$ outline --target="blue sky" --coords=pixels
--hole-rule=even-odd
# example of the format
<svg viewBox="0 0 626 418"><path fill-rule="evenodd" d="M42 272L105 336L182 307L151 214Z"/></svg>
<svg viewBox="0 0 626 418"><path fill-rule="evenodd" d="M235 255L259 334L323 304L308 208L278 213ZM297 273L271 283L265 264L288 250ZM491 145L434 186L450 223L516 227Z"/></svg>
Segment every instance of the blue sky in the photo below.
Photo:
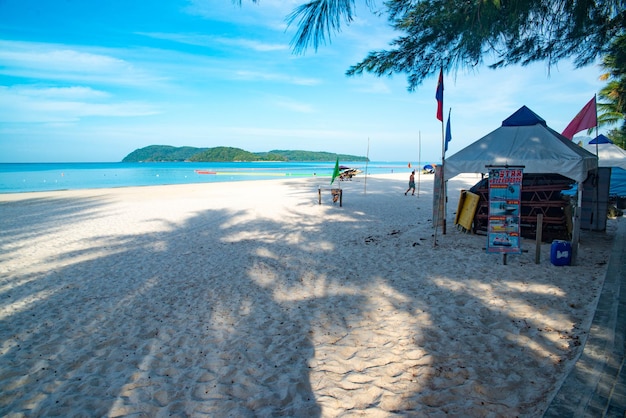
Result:
<svg viewBox="0 0 626 418"><path fill-rule="evenodd" d="M368 154L373 161L414 161L435 162L441 160L441 124L436 118L436 74L425 80L416 92L408 93L405 75L378 78L371 75L345 77L345 71L372 50L385 48L395 35L384 19L361 7L354 22L332 38L331 43L299 55L292 54L289 44L296 28L287 28L285 18L301 1L263 0L258 4L243 0L241 8L226 0L63 0L0 0L0 162L94 162L119 161L135 149L155 144L204 147L233 146L256 152L278 149L298 149L358 155ZM603 85L598 65L575 70L567 61L549 69L544 63L490 71L486 66L444 74L444 105L446 118L451 107L452 140L447 157L493 130L522 105L527 105L559 133Z"/></svg>

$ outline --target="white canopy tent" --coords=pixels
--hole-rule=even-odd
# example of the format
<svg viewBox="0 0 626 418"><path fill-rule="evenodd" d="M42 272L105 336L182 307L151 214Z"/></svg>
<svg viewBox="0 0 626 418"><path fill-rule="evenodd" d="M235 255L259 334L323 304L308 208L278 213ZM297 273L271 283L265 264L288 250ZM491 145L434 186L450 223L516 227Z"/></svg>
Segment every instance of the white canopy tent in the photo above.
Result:
<svg viewBox="0 0 626 418"><path fill-rule="evenodd" d="M445 159L444 169L445 179L448 180L462 173L487 173L487 165L495 165L524 166L524 173L549 173L560 174L581 183L587 178L589 171L596 169L598 160L595 155L579 146L547 126L546 122L524 105L519 110L502 122L502 126L449 157Z"/></svg>
<svg viewBox="0 0 626 418"><path fill-rule="evenodd" d="M598 163L599 167L618 167L626 170L626 151L614 144L604 135L599 135L598 137L592 140L588 144L584 144L584 148L593 154L598 156Z"/></svg>

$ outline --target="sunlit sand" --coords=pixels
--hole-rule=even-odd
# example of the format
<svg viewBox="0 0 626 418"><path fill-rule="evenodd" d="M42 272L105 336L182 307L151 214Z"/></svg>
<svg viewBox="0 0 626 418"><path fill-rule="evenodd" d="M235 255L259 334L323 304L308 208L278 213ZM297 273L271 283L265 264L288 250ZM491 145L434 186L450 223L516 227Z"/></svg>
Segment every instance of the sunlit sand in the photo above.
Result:
<svg viewBox="0 0 626 418"><path fill-rule="evenodd" d="M0 195L0 416L263 416L325 417L346 416L541 416L582 350L601 288L617 221L609 221L607 232L582 232L577 266L552 266L549 243L541 246L541 264L535 264L535 242L524 239L522 255L509 255L505 266L501 255L485 254L486 237L459 232L452 224L460 189L471 187L478 179L470 174L450 180L446 235L438 231L436 246L432 223L432 174L419 177L419 196L404 196L409 172L356 178L342 183L343 207L333 203L329 190L324 192L319 206L317 187L328 188L329 179L296 179Z"/></svg>

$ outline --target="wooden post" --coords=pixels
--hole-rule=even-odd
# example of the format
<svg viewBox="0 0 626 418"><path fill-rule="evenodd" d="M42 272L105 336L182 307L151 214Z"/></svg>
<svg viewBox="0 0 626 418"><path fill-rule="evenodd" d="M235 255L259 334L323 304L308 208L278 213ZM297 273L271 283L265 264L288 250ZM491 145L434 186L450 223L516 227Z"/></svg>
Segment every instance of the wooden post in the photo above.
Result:
<svg viewBox="0 0 626 418"><path fill-rule="evenodd" d="M574 266L577 262L578 246L580 235L580 226L581 218L580 220L581 212L581 205L578 205L575 210L573 230L572 234L571 255L571 263L570 265ZM581 190L581 185L579 182L579 190Z"/></svg>
<svg viewBox="0 0 626 418"><path fill-rule="evenodd" d="M538 213L537 218L536 242L535 264L540 264L540 259L542 236L542 232L543 214L539 214Z"/></svg>
<svg viewBox="0 0 626 418"><path fill-rule="evenodd" d="M318 188L318 204L321 205L321 188Z"/></svg>
<svg viewBox="0 0 626 418"><path fill-rule="evenodd" d="M342 189L339 189L339 199L340 207L342 207Z"/></svg>

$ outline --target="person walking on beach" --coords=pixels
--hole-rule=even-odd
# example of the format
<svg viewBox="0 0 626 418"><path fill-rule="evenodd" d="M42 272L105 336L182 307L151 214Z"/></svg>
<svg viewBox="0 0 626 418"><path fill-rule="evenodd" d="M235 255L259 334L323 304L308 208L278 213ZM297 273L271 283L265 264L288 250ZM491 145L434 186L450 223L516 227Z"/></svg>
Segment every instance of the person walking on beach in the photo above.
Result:
<svg viewBox="0 0 626 418"><path fill-rule="evenodd" d="M405 197L410 189L411 191L412 189L412 195L416 194L415 193L415 170L413 170L409 178L409 186L406 192L405 193Z"/></svg>

